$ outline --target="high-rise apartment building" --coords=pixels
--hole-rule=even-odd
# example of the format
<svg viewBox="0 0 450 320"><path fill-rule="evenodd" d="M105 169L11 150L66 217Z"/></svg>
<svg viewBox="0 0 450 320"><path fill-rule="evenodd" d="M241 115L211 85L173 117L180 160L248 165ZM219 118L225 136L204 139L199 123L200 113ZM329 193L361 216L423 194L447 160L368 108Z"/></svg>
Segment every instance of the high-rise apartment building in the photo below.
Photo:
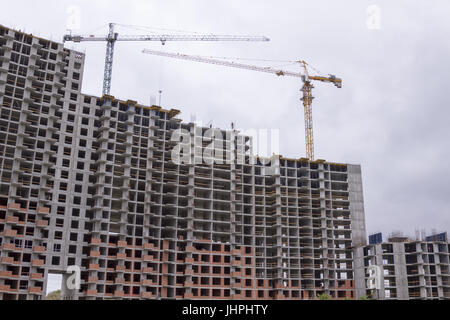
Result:
<svg viewBox="0 0 450 320"><path fill-rule="evenodd" d="M355 248L355 271L356 293L358 297L371 295L376 299L408 300L415 299L437 299L446 300L450 299L450 266L449 261L450 245L447 240L412 240L407 237L392 237L388 241ZM379 289L370 289L368 285L369 277L375 276L375 272L369 272L370 266L378 266L380 276Z"/></svg>
<svg viewBox="0 0 450 320"><path fill-rule="evenodd" d="M63 45L0 26L0 100L1 104L0 135L0 236L1 253L0 268L0 299L42 298L48 273L51 269L60 272L68 265L81 263L84 224L82 196L86 189L89 164L79 156L90 135L86 133L86 141L82 142L83 132L81 114L78 110L82 99L80 92L83 73L84 54L64 49ZM87 179L79 184L74 184L80 174Z"/></svg>
<svg viewBox="0 0 450 320"><path fill-rule="evenodd" d="M236 131L205 128L178 120L179 110L141 105L134 101L122 101L111 96L93 97L80 93L85 56L56 43L4 27L0 27L0 268L0 299L41 299L45 296L47 277L53 273L63 274L63 297L73 299L313 299L324 292L335 298L356 298L352 247L366 245L363 197L360 166L304 159L289 159L277 155L269 159L252 158L252 138ZM80 289L67 287L70 266L77 266L81 273ZM188 161L176 161L177 154Z"/></svg>

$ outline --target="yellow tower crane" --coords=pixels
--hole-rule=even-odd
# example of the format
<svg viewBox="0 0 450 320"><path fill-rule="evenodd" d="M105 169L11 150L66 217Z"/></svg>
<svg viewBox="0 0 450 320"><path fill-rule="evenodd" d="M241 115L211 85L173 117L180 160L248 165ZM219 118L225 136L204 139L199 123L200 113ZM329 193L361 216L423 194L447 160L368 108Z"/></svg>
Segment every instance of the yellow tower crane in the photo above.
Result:
<svg viewBox="0 0 450 320"><path fill-rule="evenodd" d="M339 78L337 78L333 75L329 75L328 77L322 76L310 76L307 67L307 63L303 60L298 62L302 64L304 71L304 75L302 78L304 84L302 88L303 95L302 99L304 107L305 131L306 155L310 160L314 160L314 148L313 129L312 106L312 101L314 97L312 95L312 90L314 87L311 82L312 80L316 81L327 82L333 83L336 87L341 88L342 86L342 80Z"/></svg>
<svg viewBox="0 0 450 320"><path fill-rule="evenodd" d="M309 75L307 64L304 60L294 61L302 65L303 73L294 72L281 70L270 67L263 67L226 61L208 57L196 56L145 49L144 48L143 53L167 57L198 62L202 62L212 64L263 72L274 74L278 76L282 76L301 77L303 84L302 90L303 96L302 98L304 109L306 154L309 160L314 160L314 147L313 130L312 107L312 102L313 98L312 93L313 86L311 81L315 81L328 82L334 84L337 88L342 88L342 80L333 75L325 76L315 76Z"/></svg>

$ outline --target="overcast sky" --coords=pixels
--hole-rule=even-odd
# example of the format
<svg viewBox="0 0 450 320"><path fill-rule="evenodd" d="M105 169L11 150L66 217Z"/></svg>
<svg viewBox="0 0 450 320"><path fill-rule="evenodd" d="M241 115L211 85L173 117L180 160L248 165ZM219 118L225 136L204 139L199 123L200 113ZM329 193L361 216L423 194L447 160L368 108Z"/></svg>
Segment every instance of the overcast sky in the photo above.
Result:
<svg viewBox="0 0 450 320"><path fill-rule="evenodd" d="M450 232L449 194L450 190L450 131L449 127L450 111L450 1L363 1L301 1L213 0L139 1L135 0L45 1L16 0L5 2L0 13L0 23L59 41L73 21L70 17L79 10L80 29L73 32L84 34L107 34L107 22L205 33L268 36L272 41L246 43L168 42L164 47L155 42L117 43L114 63L112 95L122 99L132 99L145 104L162 89L162 107L180 109L182 119L189 121L192 114L205 123L212 121L215 127L229 128L232 121L244 129L280 129L280 151L285 157L305 157L303 110L300 99L301 82L295 78L281 78L268 74L146 55L139 52L144 48L199 55L284 60L304 59L324 74L335 74L343 79L343 88L339 89L329 84L315 84L313 109L316 158L334 162L354 163L362 165L367 232L401 230L413 236L415 228ZM67 43L68 47L87 52L83 93L101 96L105 43ZM123 34L144 34L149 32L120 27L118 31ZM300 71L294 64L286 69ZM277 62L267 62L272 66L284 65Z"/></svg>

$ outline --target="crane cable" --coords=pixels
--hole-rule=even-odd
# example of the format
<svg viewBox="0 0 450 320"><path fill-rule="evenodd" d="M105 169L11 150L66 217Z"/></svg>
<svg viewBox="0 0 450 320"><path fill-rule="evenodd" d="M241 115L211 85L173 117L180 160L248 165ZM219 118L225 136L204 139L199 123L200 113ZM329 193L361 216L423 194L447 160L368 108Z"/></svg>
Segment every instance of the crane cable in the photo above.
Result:
<svg viewBox="0 0 450 320"><path fill-rule="evenodd" d="M152 33L156 33L155 31L151 31L151 30L164 31L174 32L181 33L203 34L205 33L203 33L192 31L176 29L158 28L145 26L127 25L123 24L119 24L115 23L115 25L127 28L129 28L143 31L147 31Z"/></svg>
<svg viewBox="0 0 450 320"><path fill-rule="evenodd" d="M297 60L277 60L269 59L247 58L233 57L215 56L199 56L197 57L204 58L213 59L228 60L233 61L231 60L242 61L249 61L270 62L276 62L285 63L277 65L272 64L268 67L275 68L279 68L287 66L298 65L299 61ZM309 65L309 63L307 64L308 68L313 70L318 75L322 74L319 70Z"/></svg>
<svg viewBox="0 0 450 320"><path fill-rule="evenodd" d="M269 67L277 68L295 65L300 61L296 60L277 60L267 59L245 58L234 57L212 56L202 56L200 57L215 59L243 61L273 62L285 63L281 65L272 65ZM202 34L195 31L191 31L178 29L158 28L146 26L128 25L126 24L114 23L114 25L126 28L129 28L137 30L146 31L155 34L159 31L167 31L172 32L183 33ZM318 76L323 74L319 69L315 68L308 63L308 68L314 71ZM103 25L93 30L98 30L106 25L104 23ZM150 31L155 30L157 31Z"/></svg>

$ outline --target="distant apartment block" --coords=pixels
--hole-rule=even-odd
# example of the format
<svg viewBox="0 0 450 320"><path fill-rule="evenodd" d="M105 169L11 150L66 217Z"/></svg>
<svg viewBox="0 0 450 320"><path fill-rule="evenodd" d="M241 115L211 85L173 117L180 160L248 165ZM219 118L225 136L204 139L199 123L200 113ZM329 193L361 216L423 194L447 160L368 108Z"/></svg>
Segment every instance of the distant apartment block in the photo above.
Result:
<svg viewBox="0 0 450 320"><path fill-rule="evenodd" d="M447 240L446 234L427 238L427 240L412 240L407 237L391 237L388 241L355 248L355 270L356 292L357 297L372 295L375 299L409 300L414 299L437 299L446 300L450 299L450 266L449 261L450 245ZM368 290L367 281L369 277L368 267L375 265L381 268L381 288L377 290Z"/></svg>
<svg viewBox="0 0 450 320"><path fill-rule="evenodd" d="M323 292L337 299L356 298L352 247L366 245L364 209L360 166L303 159L290 159L277 155L272 157L269 165L252 156L252 139L234 130L213 129L220 134L205 139L208 129L178 119L179 110L141 105L134 101L122 101L111 96L95 97L80 93L85 56L60 44L0 26L0 299L44 299L49 274L63 274L62 295L66 299L313 299ZM81 287L75 290L66 286L69 266L79 266L81 273ZM205 151L212 142L225 163L205 164ZM173 163L173 150L177 145L187 147L190 163ZM173 133L181 128L188 142L174 142Z"/></svg>

